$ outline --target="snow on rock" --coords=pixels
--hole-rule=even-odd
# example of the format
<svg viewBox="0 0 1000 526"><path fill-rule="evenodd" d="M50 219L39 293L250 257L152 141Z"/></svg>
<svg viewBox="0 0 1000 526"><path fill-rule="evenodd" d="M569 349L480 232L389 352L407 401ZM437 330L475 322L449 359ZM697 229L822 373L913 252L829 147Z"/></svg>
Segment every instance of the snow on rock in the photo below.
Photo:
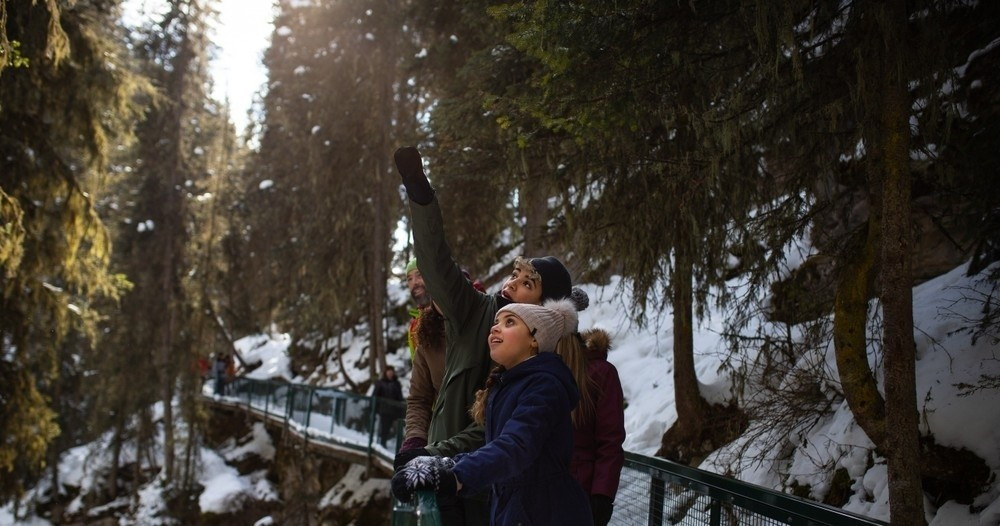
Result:
<svg viewBox="0 0 1000 526"><path fill-rule="evenodd" d="M283 378L289 380L293 378L290 368L287 350L291 342L291 336L287 333L280 333L276 332L269 334L259 334L247 336L234 342L234 346L247 364L260 362L261 366L246 374L246 378L257 379Z"/></svg>
<svg viewBox="0 0 1000 526"><path fill-rule="evenodd" d="M199 505L202 512L210 512L220 514L238 509L242 503L243 495L249 492L250 488L249 482L241 476L236 469L226 464L224 459L213 450L202 449L202 472L198 480L205 488L199 498Z"/></svg>
<svg viewBox="0 0 1000 526"><path fill-rule="evenodd" d="M323 497L318 506L319 510L329 507L335 507L347 509L364 504L375 498L389 498L390 493L389 480L381 478L365 478L365 466L353 464L341 480L334 484Z"/></svg>
<svg viewBox="0 0 1000 526"><path fill-rule="evenodd" d="M252 427L251 434L251 440L245 444L237 446L230 450L224 452L225 459L230 462L237 462L249 456L254 455L269 461L274 459L276 450L266 429L262 422L255 422Z"/></svg>
<svg viewBox="0 0 1000 526"><path fill-rule="evenodd" d="M269 460L274 458L275 449L262 423L255 423L252 430L252 438L247 444L226 446L217 452L209 449L202 449L202 471L198 480L205 488L199 498L199 505L202 512L225 513L238 510L246 500L251 499L259 501L278 501L278 493L267 478L266 469L242 475L234 468L227 464L227 461L235 461L253 454Z"/></svg>

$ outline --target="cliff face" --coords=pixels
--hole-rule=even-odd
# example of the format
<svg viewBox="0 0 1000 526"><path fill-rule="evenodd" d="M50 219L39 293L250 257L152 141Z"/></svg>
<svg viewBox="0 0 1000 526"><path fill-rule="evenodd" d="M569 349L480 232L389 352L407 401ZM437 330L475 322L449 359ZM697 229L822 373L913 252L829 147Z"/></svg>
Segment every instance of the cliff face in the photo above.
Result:
<svg viewBox="0 0 1000 526"><path fill-rule="evenodd" d="M226 452L242 448L248 453L242 455L224 454L228 465L237 469L241 477L264 476L276 494L266 491L250 492L242 498L238 511L221 514L202 514L202 524L255 524L270 520L274 524L331 525L378 525L390 523L392 506L388 479L369 476L364 467L331 457L313 448L295 436L277 429L266 428L266 440L273 449L266 448L267 454L254 453L262 447L246 447L253 441L261 442L260 428L255 431L240 414L226 414L222 411L215 411L209 440L215 439Z"/></svg>

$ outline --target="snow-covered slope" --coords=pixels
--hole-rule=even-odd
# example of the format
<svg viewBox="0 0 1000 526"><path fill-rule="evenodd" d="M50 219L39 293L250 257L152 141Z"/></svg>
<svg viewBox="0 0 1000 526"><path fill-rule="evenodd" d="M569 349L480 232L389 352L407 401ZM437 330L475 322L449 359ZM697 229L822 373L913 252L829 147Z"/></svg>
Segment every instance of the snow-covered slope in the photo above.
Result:
<svg viewBox="0 0 1000 526"><path fill-rule="evenodd" d="M965 328L971 320L982 318L983 296L991 290L979 277L966 277L964 265L914 288L914 316L917 351L917 385L922 431L932 433L940 444L968 449L984 459L993 472L992 485L969 506L952 502L928 511L928 521L935 526L995 526L1000 524L1000 393L997 389L969 390L984 375L1000 376L1000 349L991 337L974 338ZM793 484L810 487L814 497L824 496L836 469L845 468L854 481L845 509L883 520L888 520L888 483L884 459L871 457L872 443L858 426L844 400L833 397L830 411L804 432L783 437L747 435L706 459L701 468L736 476L742 480L782 490ZM590 307L580 315L580 328L600 327L612 334L613 346L608 358L619 370L626 396L626 449L651 456L658 449L660 437L676 418L672 385L672 331L670 310L652 314L642 328L631 323L628 313L631 297L617 278L604 286L582 285L591 298ZM695 332L696 368L704 397L718 403L731 397L732 380L720 368L727 351L720 336L725 312L711 312ZM291 337L277 333L248 336L236 344L246 360L264 364L249 375L258 378L280 377L340 387L345 383L336 363L327 364L326 372L338 372L325 378L297 376L290 371L286 351ZM262 487L260 481L227 472L217 452L203 451L203 507L221 510L240 493L270 496L271 488ZM348 349L342 359L347 373L355 382L368 379L368 367L356 368L365 352L367 328L361 327L341 341ZM82 459L94 449L77 448L64 455L61 466L62 478L87 486ZM832 345L802 359L820 364L831 384L838 383ZM403 373L404 392L408 387L408 351L403 347L390 354L387 361ZM399 284L389 284L390 299L403 304L407 299ZM758 453L766 448L765 461L749 462L737 452ZM8 508L0 509L0 525L11 519ZM873 346L872 364L882 363L877 351ZM259 443L253 447L266 454L269 444ZM390 332L399 335L405 326L389 327ZM236 450L220 453L225 456L238 455Z"/></svg>

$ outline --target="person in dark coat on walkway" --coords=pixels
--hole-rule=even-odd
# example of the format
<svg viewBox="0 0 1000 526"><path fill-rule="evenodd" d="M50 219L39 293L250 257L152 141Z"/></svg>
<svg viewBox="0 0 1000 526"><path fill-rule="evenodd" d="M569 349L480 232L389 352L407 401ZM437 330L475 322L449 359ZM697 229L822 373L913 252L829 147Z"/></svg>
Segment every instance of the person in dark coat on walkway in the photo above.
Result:
<svg viewBox="0 0 1000 526"><path fill-rule="evenodd" d="M376 382L373 394L376 398L379 418L379 432L380 442L384 447L392 433L394 423L401 415L401 410L391 403L382 403L386 401L399 402L404 401L401 385L395 374L395 368L387 365L382 377Z"/></svg>
<svg viewBox="0 0 1000 526"><path fill-rule="evenodd" d="M587 497L569 470L573 446L573 427L571 416L579 397L577 386L568 368L554 351L560 338L576 338L577 308L570 300L557 300L542 305L510 304L500 309L489 335L490 358L499 365L491 374L485 389L479 391L472 412L477 422L484 423L486 444L472 453L458 455L453 459L436 456L414 458L393 476L392 489L397 498L407 502L417 490L434 489L439 496L474 493L490 488L491 525L498 526L525 524L587 526L593 524Z"/></svg>
<svg viewBox="0 0 1000 526"><path fill-rule="evenodd" d="M213 373L215 381L215 395L222 396L225 392L225 388L227 365L227 357L222 353L217 353L213 368Z"/></svg>

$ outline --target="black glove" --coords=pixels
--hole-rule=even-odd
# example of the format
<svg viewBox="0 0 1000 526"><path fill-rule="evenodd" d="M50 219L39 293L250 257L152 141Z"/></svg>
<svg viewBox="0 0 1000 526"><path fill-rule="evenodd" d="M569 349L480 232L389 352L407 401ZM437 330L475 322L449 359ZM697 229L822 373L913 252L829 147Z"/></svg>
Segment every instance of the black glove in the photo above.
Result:
<svg viewBox="0 0 1000 526"><path fill-rule="evenodd" d="M594 526L606 526L609 522L611 518L613 509L613 502L612 498L605 495L597 494L590 495L590 502L593 518Z"/></svg>
<svg viewBox="0 0 1000 526"><path fill-rule="evenodd" d="M420 205L428 205L433 198L434 193L423 171L422 161L419 153L415 147L403 147L396 150L394 156L395 163L404 185L411 200Z"/></svg>
<svg viewBox="0 0 1000 526"><path fill-rule="evenodd" d="M393 464L394 472L397 472L411 460L418 457L431 456L431 455L425 448L422 447L418 448L398 452L394 458Z"/></svg>
<svg viewBox="0 0 1000 526"><path fill-rule="evenodd" d="M415 493L420 490L433 490L438 496L452 497L457 494L457 480L452 470L455 464L453 460L447 457L431 456L424 456L413 459L393 475L391 482L391 489L394 496L399 500L405 503L411 502Z"/></svg>

